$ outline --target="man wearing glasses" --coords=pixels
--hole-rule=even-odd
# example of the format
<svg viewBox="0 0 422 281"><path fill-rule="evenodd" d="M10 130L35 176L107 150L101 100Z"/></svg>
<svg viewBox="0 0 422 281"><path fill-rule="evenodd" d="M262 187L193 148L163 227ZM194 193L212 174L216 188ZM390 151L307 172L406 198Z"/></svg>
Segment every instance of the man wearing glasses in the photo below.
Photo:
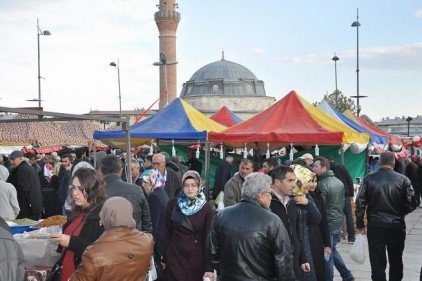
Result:
<svg viewBox="0 0 422 281"><path fill-rule="evenodd" d="M181 180L178 176L176 172L171 169L166 169L166 162L165 157L162 153L158 153L153 155L152 161L153 167L158 173L158 181L160 181L162 186L167 193L170 199L177 197L181 189Z"/></svg>

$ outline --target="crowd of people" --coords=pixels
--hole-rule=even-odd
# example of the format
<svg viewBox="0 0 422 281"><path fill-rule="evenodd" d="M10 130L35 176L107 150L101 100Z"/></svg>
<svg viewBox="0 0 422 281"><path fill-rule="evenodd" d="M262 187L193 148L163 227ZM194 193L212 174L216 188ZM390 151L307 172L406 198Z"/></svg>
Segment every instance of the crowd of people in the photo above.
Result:
<svg viewBox="0 0 422 281"><path fill-rule="evenodd" d="M30 218L35 220L57 214L63 214L69 217L61 233L50 238L57 243L61 257L53 268L60 272L55 280L144 280L152 270L157 276L156 280L212 280L274 280L333 281L335 266L343 281L356 280L336 247L342 236L342 226L346 221L348 242L353 243L355 239L355 230L351 207L354 195L353 181L346 168L329 157L314 157L307 152L296 160L281 164L277 158L264 159L260 170L256 171L256 163L248 159L241 159L237 164L232 156L228 156L216 170L213 192L208 199L201 178L202 164L195 156L195 151L187 152L188 162L184 164L161 151L141 160L99 152L92 163L81 155L49 155L41 160L29 154L27 162L21 151L14 151L9 155L11 170L0 163L0 215L3 219ZM415 169L413 164L418 158L404 160L406 176L394 171L396 163L393 153L387 152L380 155L379 167L364 178L356 200L356 233L368 233L372 280L385 280L386 250L390 264L390 280L401 280L403 275L404 217L420 204L419 164ZM21 280L21 250L12 258L17 262L14 280ZM212 201L222 193L224 208L217 211ZM127 183L127 166L131 170L132 183ZM367 226L363 225L365 212L368 218ZM7 247L19 248L12 244Z"/></svg>

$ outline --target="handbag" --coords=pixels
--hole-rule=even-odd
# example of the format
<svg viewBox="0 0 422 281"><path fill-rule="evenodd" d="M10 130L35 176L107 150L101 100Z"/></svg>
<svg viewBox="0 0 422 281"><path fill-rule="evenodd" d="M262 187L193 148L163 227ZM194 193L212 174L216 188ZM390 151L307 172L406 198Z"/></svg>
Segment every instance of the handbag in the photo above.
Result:
<svg viewBox="0 0 422 281"><path fill-rule="evenodd" d="M53 266L50 273L48 275L46 279L46 281L60 281L61 279L62 265L65 254L67 249L66 249L59 259Z"/></svg>

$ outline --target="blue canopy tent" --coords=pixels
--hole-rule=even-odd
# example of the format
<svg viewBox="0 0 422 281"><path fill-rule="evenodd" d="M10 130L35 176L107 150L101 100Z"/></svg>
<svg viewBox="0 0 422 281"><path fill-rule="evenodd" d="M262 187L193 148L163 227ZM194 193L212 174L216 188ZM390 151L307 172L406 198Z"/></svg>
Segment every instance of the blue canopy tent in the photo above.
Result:
<svg viewBox="0 0 422 281"><path fill-rule="evenodd" d="M318 106L319 109L323 111L331 117L345 124L351 128L357 131L362 133L366 133L370 136L369 143L381 144L385 145L389 143L388 137L387 135L377 134L374 131L370 131L351 119L347 117L342 113L336 109L331 106L327 101L323 100Z"/></svg>
<svg viewBox="0 0 422 281"><path fill-rule="evenodd" d="M158 141L166 142L173 141L178 144L185 143L185 144L196 143L203 139L206 148L205 159L205 182L208 186L209 178L210 152L208 138L208 132L212 130L220 132L226 129L226 127L214 121L194 108L186 102L178 97L167 106L156 114L133 125L128 129L130 138L127 138L127 132L123 130L113 131L94 131L94 139L100 140L104 143L116 147L123 147L125 146L132 147L152 142L153 139L158 145Z"/></svg>
<svg viewBox="0 0 422 281"><path fill-rule="evenodd" d="M180 98L177 98L166 107L156 114L135 124L130 127L130 142L132 146L140 145L151 142L152 139L159 140L172 140L179 141L186 140L188 141L207 140L208 131L223 131L226 127L217 123L201 113ZM117 131L94 131L94 139L102 140L102 142L112 146L119 147L123 146L125 142L125 130L119 130Z"/></svg>

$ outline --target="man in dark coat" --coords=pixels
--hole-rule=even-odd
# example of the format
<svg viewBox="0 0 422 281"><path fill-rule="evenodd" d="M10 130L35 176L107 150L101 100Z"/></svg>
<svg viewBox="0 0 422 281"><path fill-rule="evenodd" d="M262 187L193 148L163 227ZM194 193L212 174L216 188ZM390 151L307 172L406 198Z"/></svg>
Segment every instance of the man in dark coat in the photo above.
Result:
<svg viewBox="0 0 422 281"><path fill-rule="evenodd" d="M224 187L228 180L232 177L231 168L234 161L234 158L231 156L227 156L225 160L219 165L215 171L214 181L213 194L213 199L215 200L220 192L224 190Z"/></svg>
<svg viewBox="0 0 422 281"><path fill-rule="evenodd" d="M125 182L121 178L122 166L122 162L115 154L110 154L101 159L100 170L107 185L107 194L110 199L110 197L119 196L125 198L133 204L133 216L137 225L137 229L146 232L152 233L152 226L149 205L143 192L139 186Z"/></svg>
<svg viewBox="0 0 422 281"><path fill-rule="evenodd" d="M24 156L21 150L16 150L11 153L9 157L11 161L13 169L9 175L8 182L14 185L17 191L17 196L20 208L20 212L17 218L29 218L33 220L39 220L43 208L43 204L40 181L38 176L36 173L34 168L24 160Z"/></svg>
<svg viewBox="0 0 422 281"><path fill-rule="evenodd" d="M292 248L287 231L280 219L270 211L271 193L271 177L260 173L252 173L246 177L241 191L242 197L241 201L236 205L223 209L214 216L211 232L209 236L207 250L211 263L215 269L221 273L221 281L267 280L290 281L295 280L292 263Z"/></svg>
<svg viewBox="0 0 422 281"><path fill-rule="evenodd" d="M193 170L198 172L201 176L202 167L202 163L196 158L196 151L194 150L189 150L187 153L188 160L185 164L187 165L189 170Z"/></svg>
<svg viewBox="0 0 422 281"><path fill-rule="evenodd" d="M295 280L301 280L302 272L305 269L309 268L309 264L306 258L303 246L300 240L301 235L299 234L304 230L301 230L301 219L296 206L295 201L291 198L293 190L296 185L296 177L292 168L288 166L282 165L272 170L272 186L274 193L272 196L270 207L271 211L279 217L287 230L293 249L293 269L295 276Z"/></svg>
<svg viewBox="0 0 422 281"><path fill-rule="evenodd" d="M387 254L388 252L389 272L389 276L388 280L402 280L403 276L403 262L402 257L405 245L406 229L405 216L413 211L416 207L416 200L410 180L405 176L393 171L395 164L395 154L392 152L383 152L380 157L380 166L379 170L366 176L363 181L356 199L356 225L358 233L364 233L364 222L365 212L368 221L367 230L368 245L372 280L387 280L385 271L387 263Z"/></svg>

